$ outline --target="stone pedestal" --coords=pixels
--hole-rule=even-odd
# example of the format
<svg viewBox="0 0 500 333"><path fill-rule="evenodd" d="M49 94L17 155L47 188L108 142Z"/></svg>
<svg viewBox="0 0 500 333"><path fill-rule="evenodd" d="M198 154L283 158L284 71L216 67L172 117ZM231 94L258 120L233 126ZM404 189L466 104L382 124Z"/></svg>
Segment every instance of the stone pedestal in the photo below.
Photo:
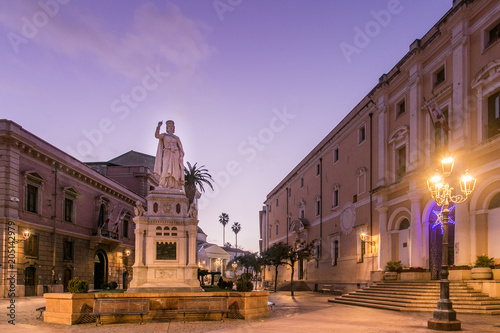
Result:
<svg viewBox="0 0 500 333"><path fill-rule="evenodd" d="M168 189L160 187L151 192L146 198L147 202L147 211L145 215L136 216L133 220L136 224L135 233L136 237L135 256L135 263L133 267L133 279L127 292L187 292L202 291L197 277L196 250L196 238L198 219L188 216L188 200L184 193L178 190Z"/></svg>

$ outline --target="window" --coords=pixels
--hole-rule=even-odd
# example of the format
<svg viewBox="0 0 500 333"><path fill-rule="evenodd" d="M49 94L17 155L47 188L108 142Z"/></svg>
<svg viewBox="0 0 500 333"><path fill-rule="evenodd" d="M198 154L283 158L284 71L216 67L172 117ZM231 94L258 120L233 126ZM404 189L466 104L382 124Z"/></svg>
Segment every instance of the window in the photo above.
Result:
<svg viewBox="0 0 500 333"><path fill-rule="evenodd" d="M334 164L338 162L339 160L339 149L338 147L334 149L333 152L333 162Z"/></svg>
<svg viewBox="0 0 500 333"><path fill-rule="evenodd" d="M362 194L366 192L366 178L367 169L364 167L362 167L358 169L355 175L357 180L357 195Z"/></svg>
<svg viewBox="0 0 500 333"><path fill-rule="evenodd" d="M279 231L279 223L280 222L276 221L275 226L275 234L278 235Z"/></svg>
<svg viewBox="0 0 500 333"><path fill-rule="evenodd" d="M333 243L333 248L332 259L333 257L332 264L333 266L337 266L338 262L339 254L339 240L334 240Z"/></svg>
<svg viewBox="0 0 500 333"><path fill-rule="evenodd" d="M69 261L69 262L73 261L73 242L67 239L63 240L63 261Z"/></svg>
<svg viewBox="0 0 500 333"><path fill-rule="evenodd" d="M291 221L291 216L288 216L287 219L287 234L290 229Z"/></svg>
<svg viewBox="0 0 500 333"><path fill-rule="evenodd" d="M24 246L25 250L25 256L38 258L38 235L36 235L32 234L25 242Z"/></svg>
<svg viewBox="0 0 500 333"><path fill-rule="evenodd" d="M485 48L489 47L491 45L495 42L500 39L500 22L490 29L486 31L486 39Z"/></svg>
<svg viewBox="0 0 500 333"><path fill-rule="evenodd" d="M441 156L444 152L448 151L449 133L449 131L443 128L440 122L436 122L434 125L435 137L435 152L437 156L441 157ZM446 108L443 112L443 113L446 123L448 123L448 111Z"/></svg>
<svg viewBox="0 0 500 333"><path fill-rule="evenodd" d="M332 203L332 208L336 208L339 207L339 192L340 186L339 184L335 184L333 188Z"/></svg>
<svg viewBox="0 0 500 333"><path fill-rule="evenodd" d="M287 188L287 194L289 199L291 196L291 192L292 194L291 188Z"/></svg>
<svg viewBox="0 0 500 333"><path fill-rule="evenodd" d="M269 238L271 238L272 228L273 227L269 226Z"/></svg>
<svg viewBox="0 0 500 333"><path fill-rule="evenodd" d="M358 129L358 144L359 144L363 143L366 139L366 129L364 125Z"/></svg>
<svg viewBox="0 0 500 333"><path fill-rule="evenodd" d="M303 218L301 219L305 218L305 209L303 208L299 210L299 214L300 218Z"/></svg>
<svg viewBox="0 0 500 333"><path fill-rule="evenodd" d="M72 187L66 187L68 188L64 188L64 208L63 215L64 221L69 222L74 222L75 220L75 205L76 199L79 194L77 190Z"/></svg>
<svg viewBox="0 0 500 333"><path fill-rule="evenodd" d="M316 166L316 176L319 176L321 172L321 165L318 163Z"/></svg>
<svg viewBox="0 0 500 333"><path fill-rule="evenodd" d="M129 227L130 215L128 214L124 217L123 222L123 229L122 234L124 238L128 238L129 236Z"/></svg>
<svg viewBox="0 0 500 333"><path fill-rule="evenodd" d="M316 201L316 216L319 216L321 213L321 202L320 198L317 198Z"/></svg>
<svg viewBox="0 0 500 333"><path fill-rule="evenodd" d="M488 138L492 137L500 133L500 92L496 92L496 93L489 97L488 98Z"/></svg>
<svg viewBox="0 0 500 333"><path fill-rule="evenodd" d="M304 184L304 180L302 176L300 182L300 187L303 188Z"/></svg>
<svg viewBox="0 0 500 333"><path fill-rule="evenodd" d="M400 117L401 115L405 113L406 109L405 103L405 98L396 105L396 118Z"/></svg>
<svg viewBox="0 0 500 333"><path fill-rule="evenodd" d="M403 146L397 150L397 159L396 178L400 178L401 177L406 173L406 146Z"/></svg>
<svg viewBox="0 0 500 333"><path fill-rule="evenodd" d="M33 213L38 213L38 187L35 186L31 184L27 184L27 205L26 210Z"/></svg>
<svg viewBox="0 0 500 333"><path fill-rule="evenodd" d="M108 214L108 206L110 201L106 198L101 196L98 201L99 209L97 222L97 226L98 228L102 228L109 217Z"/></svg>
<svg viewBox="0 0 500 333"><path fill-rule="evenodd" d="M278 207L279 202L277 197L276 202L276 207Z"/></svg>
<svg viewBox="0 0 500 333"><path fill-rule="evenodd" d="M445 81L445 69L443 65L442 67L437 70L433 75L433 87L436 87Z"/></svg>

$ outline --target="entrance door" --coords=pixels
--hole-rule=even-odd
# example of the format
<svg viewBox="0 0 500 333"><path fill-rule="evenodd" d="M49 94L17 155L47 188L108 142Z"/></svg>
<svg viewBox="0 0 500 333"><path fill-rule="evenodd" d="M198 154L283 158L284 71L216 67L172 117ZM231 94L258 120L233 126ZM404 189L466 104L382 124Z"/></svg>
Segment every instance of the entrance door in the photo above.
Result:
<svg viewBox="0 0 500 333"><path fill-rule="evenodd" d="M103 284L107 282L107 261L104 252L98 251L100 252L97 252L94 258L94 289L100 289Z"/></svg>
<svg viewBox="0 0 500 333"><path fill-rule="evenodd" d="M496 208L494 209L490 209L488 213L488 257L500 258L500 242L498 241L498 237L500 234L500 208Z"/></svg>
<svg viewBox="0 0 500 333"><path fill-rule="evenodd" d="M128 289L127 278L128 280L128 273L129 272L125 271L122 276L123 278L123 289L126 290Z"/></svg>
<svg viewBox="0 0 500 333"><path fill-rule="evenodd" d="M438 218L438 215L441 211L441 207L434 204L433 208L429 217L429 266L431 273L431 279L435 280L439 279L439 274L441 270L442 260L442 250L443 232L442 225ZM448 265L452 265L454 262L454 248L455 220L455 205L453 205L449 208L448 239Z"/></svg>
<svg viewBox="0 0 500 333"><path fill-rule="evenodd" d="M36 289L35 279L36 275L36 268L32 267L27 267L25 270L25 296L37 296Z"/></svg>
<svg viewBox="0 0 500 333"><path fill-rule="evenodd" d="M398 251L399 255L399 261L400 259L402 265L405 266L409 266L409 229L399 230L399 247Z"/></svg>
<svg viewBox="0 0 500 333"><path fill-rule="evenodd" d="M63 270L63 287L64 292L67 292L68 290L68 284L72 277L72 270L68 268L67 268Z"/></svg>

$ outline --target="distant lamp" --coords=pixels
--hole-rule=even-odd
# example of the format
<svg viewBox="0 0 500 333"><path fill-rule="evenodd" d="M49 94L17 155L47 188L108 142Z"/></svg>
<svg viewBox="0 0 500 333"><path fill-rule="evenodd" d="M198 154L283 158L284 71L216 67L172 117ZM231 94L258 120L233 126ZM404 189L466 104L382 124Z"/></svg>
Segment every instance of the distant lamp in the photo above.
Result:
<svg viewBox="0 0 500 333"><path fill-rule="evenodd" d="M370 236L363 232L363 233L360 234L360 238L363 242L371 244L375 243L375 241L373 241L372 236Z"/></svg>
<svg viewBox="0 0 500 333"><path fill-rule="evenodd" d="M125 256L128 256L126 257L130 256L131 252L130 250L127 250L124 252Z"/></svg>
<svg viewBox="0 0 500 333"><path fill-rule="evenodd" d="M461 176L460 183L461 191L467 196L471 194L474 190L476 182L476 179L470 175L470 174L467 169L465 173L462 177Z"/></svg>
<svg viewBox="0 0 500 333"><path fill-rule="evenodd" d="M25 241L26 239L30 238L31 234L31 231L27 230L26 229L23 233L23 237Z"/></svg>
<svg viewBox="0 0 500 333"><path fill-rule="evenodd" d="M31 231L27 230L25 230L22 234L23 238L22 239L18 239L16 242L16 244L24 241L29 239L31 236Z"/></svg>

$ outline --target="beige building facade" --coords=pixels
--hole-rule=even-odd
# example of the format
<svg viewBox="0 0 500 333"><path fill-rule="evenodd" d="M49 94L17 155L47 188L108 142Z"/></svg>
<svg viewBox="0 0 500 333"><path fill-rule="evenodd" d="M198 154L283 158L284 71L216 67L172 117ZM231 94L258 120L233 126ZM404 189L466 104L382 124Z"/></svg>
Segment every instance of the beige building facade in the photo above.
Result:
<svg viewBox="0 0 500 333"><path fill-rule="evenodd" d="M408 53L387 73L381 76L377 85L358 104L267 196L263 209L260 213L261 251L278 242L292 244L298 239L315 242L317 260L297 264L296 277L311 285L325 283L342 285L349 289L369 284L376 272L384 269L387 261L400 260L405 267L418 267L430 270L432 279L437 279L441 258L441 227L437 220L440 211L428 191L426 181L439 166L442 156L452 155L456 161L450 184L459 192L458 178L467 168L477 180L476 189L465 203L451 206L450 221L449 263L455 265L471 265L479 254L486 254L500 264L500 183L500 2L485 1L454 1L449 11L422 37L411 43ZM434 123L426 103L441 110L450 129L439 122ZM290 280L289 271L284 268L280 271L279 280ZM272 278L273 269L266 270L266 279ZM368 242L362 240L360 234L366 234Z"/></svg>

